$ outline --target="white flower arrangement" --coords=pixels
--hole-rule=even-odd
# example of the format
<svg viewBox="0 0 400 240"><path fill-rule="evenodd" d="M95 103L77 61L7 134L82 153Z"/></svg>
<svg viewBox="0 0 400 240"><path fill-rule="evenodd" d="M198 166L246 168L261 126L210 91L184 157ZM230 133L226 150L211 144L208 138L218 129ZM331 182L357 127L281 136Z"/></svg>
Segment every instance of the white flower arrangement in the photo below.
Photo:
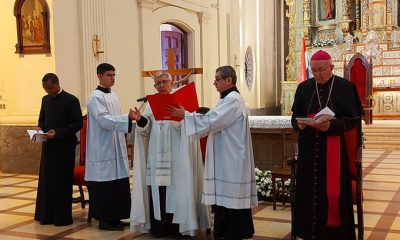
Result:
<svg viewBox="0 0 400 240"><path fill-rule="evenodd" d="M255 168L255 172L256 186L259 199L266 200L272 198L272 174L270 170L267 170L263 171L257 168ZM286 190L286 197L290 195L289 194L290 179L284 182L284 183ZM276 178L277 189L280 190L282 189L282 184L280 180L280 178ZM279 197L277 198L281 197L283 196L277 196Z"/></svg>
<svg viewBox="0 0 400 240"><path fill-rule="evenodd" d="M323 39L319 40L315 39L314 43L313 41L313 46L316 47L320 47L331 46L335 44L335 39Z"/></svg>

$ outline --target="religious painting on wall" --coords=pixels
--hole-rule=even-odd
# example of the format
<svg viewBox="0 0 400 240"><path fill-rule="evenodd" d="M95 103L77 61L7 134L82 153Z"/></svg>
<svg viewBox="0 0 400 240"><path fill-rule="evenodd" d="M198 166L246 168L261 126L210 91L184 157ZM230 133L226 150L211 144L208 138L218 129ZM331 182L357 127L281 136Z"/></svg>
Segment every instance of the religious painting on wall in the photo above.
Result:
<svg viewBox="0 0 400 240"><path fill-rule="evenodd" d="M336 9L335 4L335 0L319 0L319 10L320 20L326 20L335 19L335 15Z"/></svg>
<svg viewBox="0 0 400 240"><path fill-rule="evenodd" d="M16 18L17 22L17 34L18 42L16 45L16 53L24 54L29 53L50 53L49 29L49 25L48 16L49 18L48 6L46 0L16 0L14 7L14 14Z"/></svg>

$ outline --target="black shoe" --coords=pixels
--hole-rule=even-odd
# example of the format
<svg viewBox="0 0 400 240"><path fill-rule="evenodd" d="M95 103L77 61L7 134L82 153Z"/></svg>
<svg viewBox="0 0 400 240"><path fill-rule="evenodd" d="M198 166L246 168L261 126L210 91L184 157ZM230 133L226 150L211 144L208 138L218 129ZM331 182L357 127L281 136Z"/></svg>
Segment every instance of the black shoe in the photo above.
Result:
<svg viewBox="0 0 400 240"><path fill-rule="evenodd" d="M163 238L168 235L163 231L159 231L155 233L152 233L152 235L156 238Z"/></svg>
<svg viewBox="0 0 400 240"><path fill-rule="evenodd" d="M99 229L103 230L112 231L122 231L124 228L124 226L118 225L111 225L110 223L101 221L100 223L99 221Z"/></svg>

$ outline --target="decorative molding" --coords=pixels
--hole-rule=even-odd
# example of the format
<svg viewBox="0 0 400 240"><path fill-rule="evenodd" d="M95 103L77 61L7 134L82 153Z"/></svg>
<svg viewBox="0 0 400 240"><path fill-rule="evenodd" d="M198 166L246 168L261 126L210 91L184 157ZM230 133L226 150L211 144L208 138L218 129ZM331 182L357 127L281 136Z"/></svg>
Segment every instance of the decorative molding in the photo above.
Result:
<svg viewBox="0 0 400 240"><path fill-rule="evenodd" d="M303 3L303 24L307 26L310 25L311 21L310 23L311 16L310 18L310 1L308 0L304 0Z"/></svg>
<svg viewBox="0 0 400 240"><path fill-rule="evenodd" d="M360 4L361 4L360 0L354 0L357 2L355 2L356 4L355 9L356 7L355 12L355 16L356 14L355 19L356 17L355 21L356 27L355 25L356 31L359 31L361 28L361 8Z"/></svg>
<svg viewBox="0 0 400 240"><path fill-rule="evenodd" d="M343 36L346 36L348 32L349 34L350 28L350 24L352 20L351 19L351 7L350 0L343 0L342 5L342 17L343 19L341 23L341 27L343 34Z"/></svg>
<svg viewBox="0 0 400 240"><path fill-rule="evenodd" d="M196 0L136 0L139 5L139 6L155 10L158 8L168 6L173 6L184 9L196 12L208 12L211 7L215 7L216 5L210 0L204 0L200 1Z"/></svg>
<svg viewBox="0 0 400 240"><path fill-rule="evenodd" d="M293 103L294 99L294 97L298 84L298 82L296 81L282 81L281 84L282 84L281 91L281 114L285 116L287 115L291 115L291 107Z"/></svg>
<svg viewBox="0 0 400 240"><path fill-rule="evenodd" d="M392 19L393 8L393 4L392 0L387 0L386 15L386 25L388 26L392 26L394 25ZM390 32L389 33L390 35Z"/></svg>
<svg viewBox="0 0 400 240"><path fill-rule="evenodd" d="M151 9L152 11L164 6L167 6L167 4L162 3L158 0L137 0L137 5L138 3L139 7L144 8Z"/></svg>
<svg viewBox="0 0 400 240"><path fill-rule="evenodd" d="M304 36L306 40L306 42L310 43L311 41L311 34L310 30L311 22L311 16L310 1L308 0L304 0L303 3L302 8L303 6L303 26L304 26L302 31Z"/></svg>
<svg viewBox="0 0 400 240"><path fill-rule="evenodd" d="M0 117L0 125L13 125L17 126L22 125L33 126L37 126L38 117L38 113L36 112L34 113L13 113L9 114L6 116Z"/></svg>
<svg viewBox="0 0 400 240"><path fill-rule="evenodd" d="M252 130L255 129L285 129L292 128L291 120L291 116L250 116L248 117L249 121L249 126Z"/></svg>
<svg viewBox="0 0 400 240"><path fill-rule="evenodd" d="M289 21L289 33L288 46L289 52L287 57L286 58L286 77L285 81L295 81L295 60L296 38L295 24L296 16L296 8L295 1L293 0L285 0L286 4L287 5L289 9L287 10L285 14Z"/></svg>
<svg viewBox="0 0 400 240"><path fill-rule="evenodd" d="M361 27L363 30L363 34L365 32L367 31L363 29L368 29L369 14L368 9L368 0L361 0L361 18L362 20Z"/></svg>
<svg viewBox="0 0 400 240"><path fill-rule="evenodd" d="M351 20L351 5L350 0L343 0L342 5L342 12L343 20Z"/></svg>
<svg viewBox="0 0 400 240"><path fill-rule="evenodd" d="M197 12L198 19L200 24L207 23L212 19L212 14L208 12Z"/></svg>

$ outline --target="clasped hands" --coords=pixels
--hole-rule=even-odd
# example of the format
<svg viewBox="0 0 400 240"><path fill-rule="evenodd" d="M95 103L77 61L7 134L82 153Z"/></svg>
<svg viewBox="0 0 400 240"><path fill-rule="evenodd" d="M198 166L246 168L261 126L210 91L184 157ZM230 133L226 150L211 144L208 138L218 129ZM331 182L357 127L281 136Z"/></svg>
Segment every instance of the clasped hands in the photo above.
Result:
<svg viewBox="0 0 400 240"><path fill-rule="evenodd" d="M128 115L130 120L140 121L138 120L140 120L142 115L141 115L140 111L141 110L136 107L133 108L135 109L129 109L129 111Z"/></svg>

